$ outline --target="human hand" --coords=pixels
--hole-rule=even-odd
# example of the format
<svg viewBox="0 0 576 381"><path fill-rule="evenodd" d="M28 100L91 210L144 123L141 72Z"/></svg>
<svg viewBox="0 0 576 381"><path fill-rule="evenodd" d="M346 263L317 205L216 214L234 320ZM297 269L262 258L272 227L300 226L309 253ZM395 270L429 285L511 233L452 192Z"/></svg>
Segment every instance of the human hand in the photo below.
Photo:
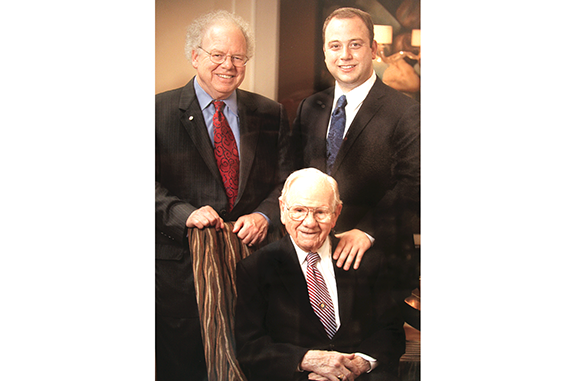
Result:
<svg viewBox="0 0 576 381"><path fill-rule="evenodd" d="M370 369L370 363L365 359L360 356L355 355L353 359L351 360L345 360L344 364L346 367L348 369L357 377L364 373L368 372Z"/></svg>
<svg viewBox="0 0 576 381"><path fill-rule="evenodd" d="M251 246L258 244L266 237L268 229L268 223L265 217L259 213L251 213L251 214L242 216L235 222L233 229L233 233L237 233L238 238L241 239L244 244Z"/></svg>
<svg viewBox="0 0 576 381"><path fill-rule="evenodd" d="M329 381L329 379L325 377L319 375L315 373L311 373L308 375L308 379L310 380L317 381Z"/></svg>
<svg viewBox="0 0 576 381"><path fill-rule="evenodd" d="M370 366L369 362L360 356L353 355L355 356L351 360L347 358L344 359L343 363L347 369L353 373L354 378L348 378L348 380L352 380L369 371L370 370ZM325 381L330 379L315 373L310 373L308 377L309 380L318 381Z"/></svg>
<svg viewBox="0 0 576 381"><path fill-rule="evenodd" d="M349 363L356 356L353 354L348 354L332 351L309 350L304 356L299 367L303 370L311 372L308 377L310 380L321 381L340 381L344 380L348 381L352 381L356 378L355 374L348 369L344 364Z"/></svg>
<svg viewBox="0 0 576 381"><path fill-rule="evenodd" d="M224 228L224 221L218 214L211 206L206 205L198 209L191 213L186 222L186 227L191 228L196 228L201 229L212 226L216 228L216 230L220 230Z"/></svg>
<svg viewBox="0 0 576 381"><path fill-rule="evenodd" d="M364 253L371 247L371 242L365 233L357 229L353 229L335 236L340 239L340 240L333 254L333 259L337 260L337 266L341 267L344 265L343 269L348 271L354 262L354 269L358 269Z"/></svg>

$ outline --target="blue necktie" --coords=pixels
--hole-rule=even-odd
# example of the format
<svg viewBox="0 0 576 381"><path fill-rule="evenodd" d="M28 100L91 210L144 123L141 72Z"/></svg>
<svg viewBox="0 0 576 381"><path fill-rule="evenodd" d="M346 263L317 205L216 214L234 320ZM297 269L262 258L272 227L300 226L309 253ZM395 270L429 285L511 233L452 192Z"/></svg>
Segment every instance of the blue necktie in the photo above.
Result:
<svg viewBox="0 0 576 381"><path fill-rule="evenodd" d="M333 165L343 139L346 120L345 107L347 103L345 95L342 95L338 100L335 108L332 114L331 122L326 145L327 145L327 173L331 174Z"/></svg>

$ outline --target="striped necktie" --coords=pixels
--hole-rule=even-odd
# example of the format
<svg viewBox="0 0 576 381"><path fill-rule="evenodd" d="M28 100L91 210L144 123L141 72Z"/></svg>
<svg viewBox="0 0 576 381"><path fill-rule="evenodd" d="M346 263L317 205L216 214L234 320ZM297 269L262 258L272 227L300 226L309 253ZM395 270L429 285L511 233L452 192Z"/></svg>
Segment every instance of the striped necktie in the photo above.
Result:
<svg viewBox="0 0 576 381"><path fill-rule="evenodd" d="M231 129L223 113L224 101L213 101L216 111L213 117L214 135L214 153L223 182L228 200L228 211L232 210L238 193L239 173L239 155L235 139Z"/></svg>
<svg viewBox="0 0 576 381"><path fill-rule="evenodd" d="M308 253L307 258L307 268L306 279L308 287L309 297L312 308L322 323L329 338L332 339L337 330L335 318L335 313L333 304L325 282L321 274L316 265L319 259L319 255L316 253Z"/></svg>

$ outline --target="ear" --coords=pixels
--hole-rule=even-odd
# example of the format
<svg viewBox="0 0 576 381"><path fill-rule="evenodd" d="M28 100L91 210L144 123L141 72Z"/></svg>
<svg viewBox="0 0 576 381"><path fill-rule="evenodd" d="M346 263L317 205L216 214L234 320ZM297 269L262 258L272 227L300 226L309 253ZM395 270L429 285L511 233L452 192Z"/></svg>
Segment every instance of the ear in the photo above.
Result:
<svg viewBox="0 0 576 381"><path fill-rule="evenodd" d="M281 222L285 225L285 210L283 201L279 199L280 215Z"/></svg>
<svg viewBox="0 0 576 381"><path fill-rule="evenodd" d="M338 218L342 210L343 206L341 203L340 205L338 205L334 213L335 216L333 220L332 221L332 228L334 228L336 224Z"/></svg>
<svg viewBox="0 0 576 381"><path fill-rule="evenodd" d="M372 60L375 60L377 58L378 46L377 41L375 40L373 40L371 49L372 55Z"/></svg>
<svg viewBox="0 0 576 381"><path fill-rule="evenodd" d="M199 63L199 55L197 50L195 49L193 49L191 53L191 61L190 59L192 66L196 69L198 69Z"/></svg>

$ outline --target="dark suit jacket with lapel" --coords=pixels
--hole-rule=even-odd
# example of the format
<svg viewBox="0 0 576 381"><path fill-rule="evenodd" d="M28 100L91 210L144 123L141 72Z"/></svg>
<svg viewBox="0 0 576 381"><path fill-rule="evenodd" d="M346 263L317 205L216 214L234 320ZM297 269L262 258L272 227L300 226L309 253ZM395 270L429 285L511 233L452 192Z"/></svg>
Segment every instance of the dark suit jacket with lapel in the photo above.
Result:
<svg viewBox="0 0 576 381"><path fill-rule="evenodd" d="M357 228L371 235L377 239L391 239L396 233L397 216L409 210L419 215L420 191L420 103L383 84L378 77L351 125L337 155L331 176L337 180L344 207L336 228L337 233ZM314 167L326 172L326 137L334 95L334 87L302 100L293 127L295 160L299 168Z"/></svg>
<svg viewBox="0 0 576 381"><path fill-rule="evenodd" d="M397 307L391 300L382 284L381 269L382 253L370 251L366 253L359 269L346 271L334 266L338 292L341 326L332 340L328 338L321 323L310 306L305 278L298 262L297 255L288 234L282 239L266 246L237 264L237 290L238 296L236 314L237 359L249 380L307 380L307 373L296 370L305 353L310 349L331 350L349 353L361 352L376 358L380 364L374 371L363 376L357 380L384 380L386 375L397 375L398 360L405 350L405 338L402 321L399 317ZM332 241L333 249L337 241Z"/></svg>
<svg viewBox="0 0 576 381"><path fill-rule="evenodd" d="M226 212L227 199L203 116L191 80L185 87L156 95L156 280L156 306L157 322L159 316L181 318L197 318L198 314L188 248L186 220L193 211L205 205L211 205L225 221L234 221L241 216L255 212L262 212L270 218L273 227L280 226L278 199L280 188L287 174L282 168L287 167L283 140L289 127L284 108L278 103L259 95L237 89L237 96L240 125L240 143L241 159L238 197L231 213ZM199 340L187 337L181 340ZM193 328L194 333L199 335L199 330ZM202 359L202 353L197 356Z"/></svg>

